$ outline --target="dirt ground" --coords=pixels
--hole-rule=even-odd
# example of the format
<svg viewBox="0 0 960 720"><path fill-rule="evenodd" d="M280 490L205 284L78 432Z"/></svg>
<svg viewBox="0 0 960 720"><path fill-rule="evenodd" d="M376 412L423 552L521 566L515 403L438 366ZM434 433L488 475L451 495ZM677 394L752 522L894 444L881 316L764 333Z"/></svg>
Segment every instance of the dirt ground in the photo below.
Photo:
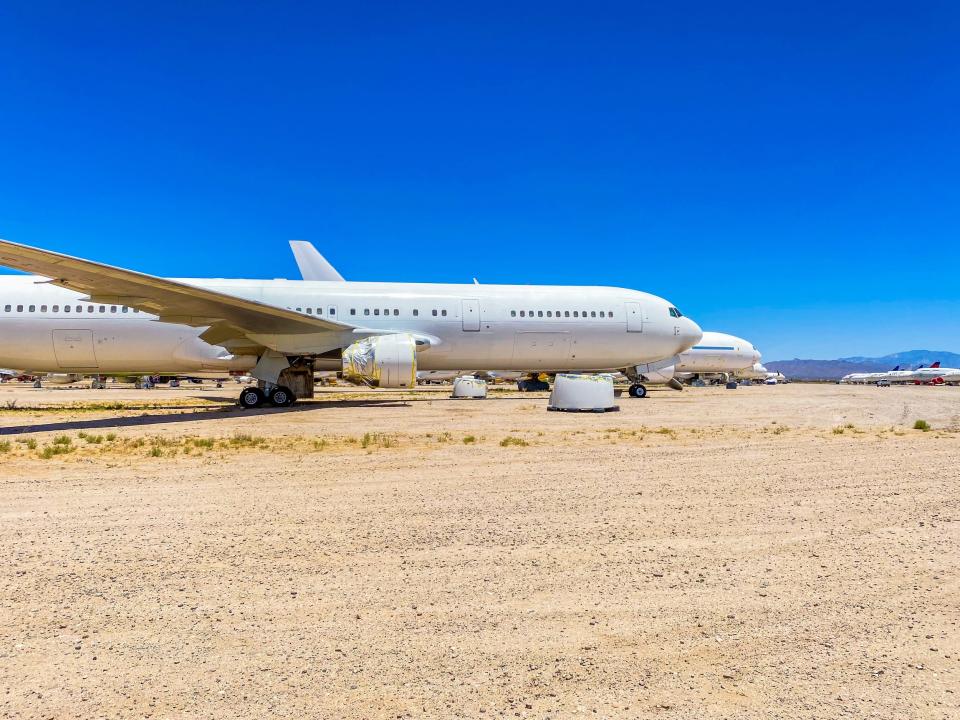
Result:
<svg viewBox="0 0 960 720"><path fill-rule="evenodd" d="M241 411L231 406L239 388L67 390L0 385L0 717L9 718L637 718L960 718L960 387L881 387L797 385L653 391L644 401L621 397L617 414L547 413L545 395L497 391L487 401L448 400L446 388L414 393L329 390L288 410Z"/></svg>

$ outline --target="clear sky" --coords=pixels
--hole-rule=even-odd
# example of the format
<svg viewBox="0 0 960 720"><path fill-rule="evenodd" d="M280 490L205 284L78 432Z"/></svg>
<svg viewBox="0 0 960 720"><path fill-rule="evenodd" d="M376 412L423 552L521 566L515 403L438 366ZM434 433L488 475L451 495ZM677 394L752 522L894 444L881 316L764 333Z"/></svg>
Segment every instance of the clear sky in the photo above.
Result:
<svg viewBox="0 0 960 720"><path fill-rule="evenodd" d="M956 2L662 3L441 3L43 2L0 3L0 237L168 276L297 277L287 239L310 239L348 279L621 285L666 296L707 329L728 331L752 339L767 359L875 355L921 347L960 351L960 9Z"/></svg>

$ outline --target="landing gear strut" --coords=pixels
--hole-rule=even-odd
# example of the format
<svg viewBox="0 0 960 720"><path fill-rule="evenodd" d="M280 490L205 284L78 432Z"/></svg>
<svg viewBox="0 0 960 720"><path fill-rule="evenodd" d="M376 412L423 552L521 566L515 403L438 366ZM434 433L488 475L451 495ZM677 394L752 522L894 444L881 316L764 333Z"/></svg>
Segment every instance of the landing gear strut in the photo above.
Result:
<svg viewBox="0 0 960 720"><path fill-rule="evenodd" d="M633 383L629 388L628 393L631 397L638 398L645 398L647 395L647 390L645 386L639 383Z"/></svg>

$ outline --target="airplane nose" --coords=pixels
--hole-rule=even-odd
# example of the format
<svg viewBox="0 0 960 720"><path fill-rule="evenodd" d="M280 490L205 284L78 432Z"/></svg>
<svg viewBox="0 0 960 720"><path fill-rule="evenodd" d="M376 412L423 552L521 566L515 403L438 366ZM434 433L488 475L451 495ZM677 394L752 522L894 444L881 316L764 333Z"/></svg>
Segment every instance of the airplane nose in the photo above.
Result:
<svg viewBox="0 0 960 720"><path fill-rule="evenodd" d="M684 351L699 343L703 335L702 330L697 323L686 317L681 318L680 331L678 339L682 346L678 352Z"/></svg>

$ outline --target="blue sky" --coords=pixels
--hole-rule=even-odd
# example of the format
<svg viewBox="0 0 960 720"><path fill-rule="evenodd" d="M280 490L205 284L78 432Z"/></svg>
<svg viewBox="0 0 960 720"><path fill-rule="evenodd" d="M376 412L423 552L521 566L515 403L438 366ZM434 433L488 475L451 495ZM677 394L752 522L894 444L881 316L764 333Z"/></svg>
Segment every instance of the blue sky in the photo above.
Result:
<svg viewBox="0 0 960 720"><path fill-rule="evenodd" d="M960 7L954 3L511 3L457 4L341 3L40 3L0 4L0 237L169 276L297 277L287 239L310 239L349 279L621 285L664 295L706 327L750 337L769 359L881 354L920 347L960 351L960 122Z"/></svg>

